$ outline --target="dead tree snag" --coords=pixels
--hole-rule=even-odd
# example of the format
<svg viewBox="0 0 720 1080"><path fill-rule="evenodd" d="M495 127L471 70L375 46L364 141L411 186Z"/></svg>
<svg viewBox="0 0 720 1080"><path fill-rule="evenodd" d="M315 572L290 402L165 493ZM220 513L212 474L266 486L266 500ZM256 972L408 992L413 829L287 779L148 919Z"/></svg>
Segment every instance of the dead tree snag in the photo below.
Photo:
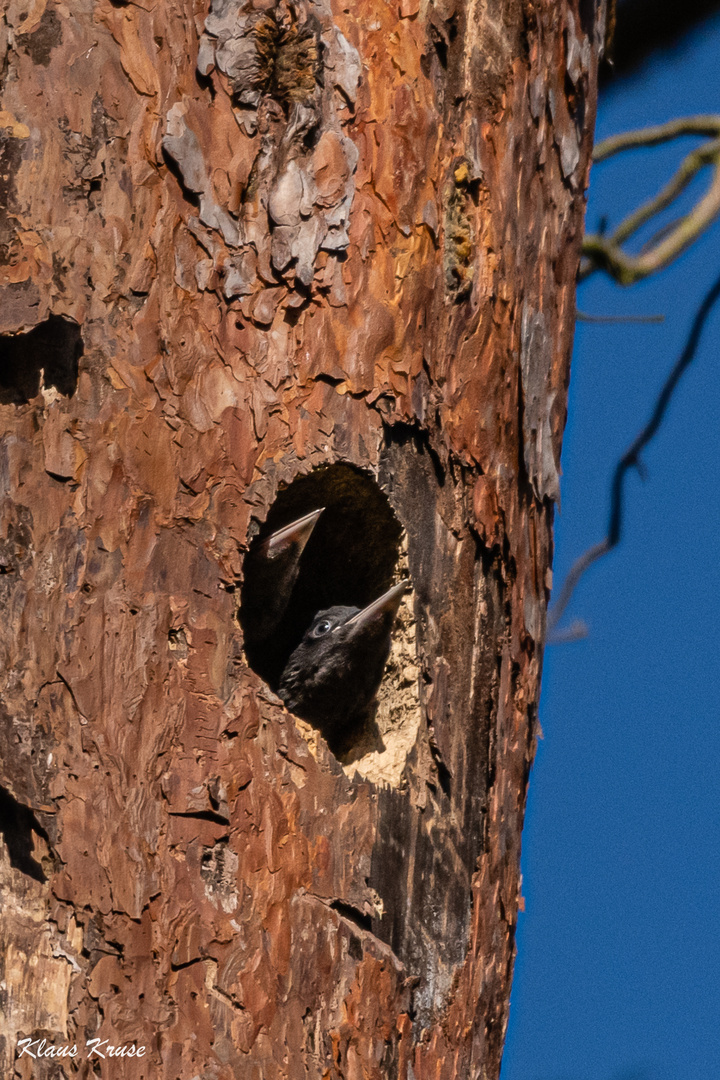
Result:
<svg viewBox="0 0 720 1080"><path fill-rule="evenodd" d="M294 0L9 1L0 24L3 85L0 113L0 708L1 1067L3 1075L150 1078L394 1080L497 1078L507 1013L519 892L519 848L526 786L533 750L579 254L604 8L590 3L457 2ZM339 762L316 730L288 714L277 697L277 659L261 655L241 614L245 557L255 537L324 505L293 617L299 633L320 582L334 602L365 604L401 575L411 580L379 700L377 735ZM78 1047L76 1058L20 1055L21 1038ZM88 1060L89 1039L147 1052Z"/></svg>

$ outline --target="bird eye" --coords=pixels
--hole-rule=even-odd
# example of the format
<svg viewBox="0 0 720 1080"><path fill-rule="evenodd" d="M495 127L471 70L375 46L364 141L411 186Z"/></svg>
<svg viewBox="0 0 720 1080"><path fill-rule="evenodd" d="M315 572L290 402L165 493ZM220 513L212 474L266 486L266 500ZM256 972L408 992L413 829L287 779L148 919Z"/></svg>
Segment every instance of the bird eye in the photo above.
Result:
<svg viewBox="0 0 720 1080"><path fill-rule="evenodd" d="M317 637L324 636L330 631L331 627L331 623L327 620L323 620L315 627L314 634Z"/></svg>

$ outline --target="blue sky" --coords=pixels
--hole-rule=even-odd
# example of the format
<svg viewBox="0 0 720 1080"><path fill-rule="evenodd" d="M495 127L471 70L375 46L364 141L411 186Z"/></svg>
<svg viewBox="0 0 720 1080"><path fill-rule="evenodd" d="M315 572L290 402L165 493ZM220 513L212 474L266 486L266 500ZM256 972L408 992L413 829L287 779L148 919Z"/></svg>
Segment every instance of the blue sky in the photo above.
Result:
<svg viewBox="0 0 720 1080"><path fill-rule="evenodd" d="M717 927L720 892L720 705L718 701L720 567L720 303L706 329L697 357L678 389L662 429L644 456L649 478L628 477L624 540L617 550L590 570L577 592L567 617L585 619L591 631L586 641L547 648L540 711L544 731L531 781L523 850L525 914L520 916L516 970L502 1080L716 1080L720 1075L720 932ZM557 518L555 580L558 585L575 557L605 534L612 466L647 419L657 392L681 349L698 302L720 272L720 225L659 277L625 290L597 276L579 289L579 308L592 313L665 313L664 325L578 325L563 457L562 514ZM656 54L637 74L603 92L596 138L700 112L720 112L720 17L685 38L673 51ZM588 230L606 213L611 223L660 188L693 139L666 148L635 152L596 168L592 177Z"/></svg>

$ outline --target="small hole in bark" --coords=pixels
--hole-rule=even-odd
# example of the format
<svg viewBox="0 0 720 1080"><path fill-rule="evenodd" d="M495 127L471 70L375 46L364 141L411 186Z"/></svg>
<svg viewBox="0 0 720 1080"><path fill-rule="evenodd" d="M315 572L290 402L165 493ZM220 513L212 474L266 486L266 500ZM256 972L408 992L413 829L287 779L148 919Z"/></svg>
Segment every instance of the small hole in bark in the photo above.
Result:
<svg viewBox="0 0 720 1080"><path fill-rule="evenodd" d="M579 13L582 30L586 38L592 39L595 32L596 8L595 0L580 0Z"/></svg>
<svg viewBox="0 0 720 1080"><path fill-rule="evenodd" d="M385 750L374 716L359 707L378 667L382 671L384 645L371 643L371 638L352 635L353 649L360 643L350 662L340 659L338 670L346 671L355 663L358 669L352 684L332 691L332 708L302 702L307 670L316 671L317 653L304 659L292 691L287 683L294 665L300 662L295 651L321 612L330 611L330 627L318 624L318 640L325 637L323 663L335 664L336 647L345 633L333 619L346 623L355 615L336 611L340 608L362 610L384 595L404 574L399 571L403 530L386 496L371 475L346 464L334 464L300 477L281 491L253 541L245 561L239 618L244 631L246 656L251 667L283 698L294 713L321 730L333 752L347 762L370 750ZM269 557L265 542L283 529L322 508L299 555L297 548ZM393 615L401 601L402 590L388 600L388 610L381 613L382 627L393 625L390 608L395 600ZM413 620L408 597L402 603L405 621ZM378 638L388 644L389 629L378 629ZM393 634L403 619L397 614Z"/></svg>
<svg viewBox="0 0 720 1080"><path fill-rule="evenodd" d="M364 931L368 933L372 932L372 918L355 906L344 901L339 900L335 900L330 903L330 908L346 919L354 923ZM362 957L355 957L358 959Z"/></svg>
<svg viewBox="0 0 720 1080"><path fill-rule="evenodd" d="M445 763L435 740L433 729L430 727L430 736L429 743L431 752L437 771L437 778L440 788L447 798L451 800L452 774Z"/></svg>
<svg viewBox="0 0 720 1080"><path fill-rule="evenodd" d="M448 51L448 44L446 40L432 23L429 31L431 40L439 60L440 64L443 69L447 69Z"/></svg>
<svg viewBox="0 0 720 1080"><path fill-rule="evenodd" d="M39 822L31 809L17 801L6 788L0 786L0 832L7 848L11 866L37 881L45 882L46 878L41 865L33 856L34 845L33 832L47 841L48 835Z"/></svg>
<svg viewBox="0 0 720 1080"><path fill-rule="evenodd" d="M70 320L57 316L51 316L27 333L15 335L0 335L0 404L25 404L40 393L41 373L44 388L54 388L62 394L69 397L73 395L77 384L79 359L83 353L83 342L79 326Z"/></svg>
<svg viewBox="0 0 720 1080"><path fill-rule="evenodd" d="M204 75L195 69L195 75L196 81L200 89L209 91L211 99L214 100L216 92L211 75Z"/></svg>
<svg viewBox="0 0 720 1080"><path fill-rule="evenodd" d="M168 638L169 648L175 650L181 650L187 653L188 643L185 631L183 627L171 628L168 633Z"/></svg>

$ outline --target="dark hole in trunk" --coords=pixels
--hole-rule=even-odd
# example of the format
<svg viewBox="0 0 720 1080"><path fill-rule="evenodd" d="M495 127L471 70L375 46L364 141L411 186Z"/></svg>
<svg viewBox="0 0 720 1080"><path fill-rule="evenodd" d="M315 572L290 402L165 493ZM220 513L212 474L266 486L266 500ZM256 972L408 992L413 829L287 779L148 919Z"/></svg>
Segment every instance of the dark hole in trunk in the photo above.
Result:
<svg viewBox="0 0 720 1080"><path fill-rule="evenodd" d="M239 616L245 638L245 651L250 666L276 691L288 660L319 611L340 606L362 609L377 599L392 585L398 559L402 528L387 499L372 476L345 463L325 466L295 480L278 495L249 550L245 563ZM302 552L295 577L290 586L279 584L278 574L262 555L262 543L281 529L322 507L321 513ZM287 591L277 616L268 623L268 612L282 589ZM333 749L334 743L328 732L324 732Z"/></svg>
<svg viewBox="0 0 720 1080"><path fill-rule="evenodd" d="M77 384L79 359L83 352L83 343L80 328L76 323L62 317L53 315L27 333L15 335L0 335L0 404L24 404L36 397L40 390L41 370L43 374L43 386L56 388L61 394L70 397L74 394Z"/></svg>
<svg viewBox="0 0 720 1080"><path fill-rule="evenodd" d="M372 477L351 465L337 464L321 468L297 479L278 495L250 548L241 595L240 621L245 635L245 649L250 665L273 689L277 688L285 663L318 611L337 605L364 607L383 593L392 584L402 530L388 500ZM301 556L299 571L285 612L270 641L258 633L259 609L267 602L253 575L252 554L271 534L312 511L324 508Z"/></svg>

